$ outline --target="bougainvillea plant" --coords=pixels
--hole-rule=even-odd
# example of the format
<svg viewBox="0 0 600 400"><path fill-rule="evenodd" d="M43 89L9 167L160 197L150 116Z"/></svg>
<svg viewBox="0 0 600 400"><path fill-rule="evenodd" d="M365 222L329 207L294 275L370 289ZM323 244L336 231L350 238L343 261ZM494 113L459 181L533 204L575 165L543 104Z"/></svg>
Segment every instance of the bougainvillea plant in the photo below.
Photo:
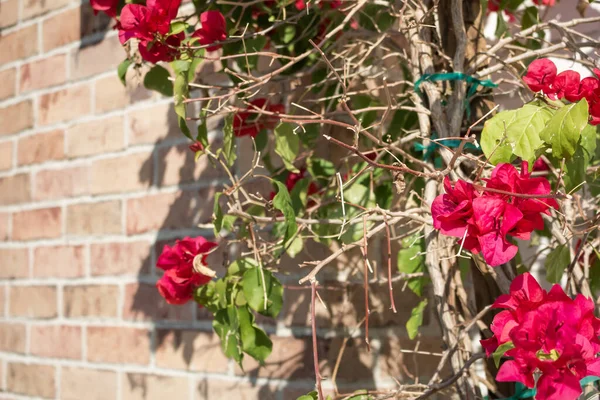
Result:
<svg viewBox="0 0 600 400"><path fill-rule="evenodd" d="M585 16L591 1L578 0L576 6L582 17L571 21L548 20L556 0L417 0L413 1L327 0L214 1L194 0L90 0L93 9L110 17L127 54L117 73L125 85L140 79L146 87L172 99L179 126L196 158L204 157L229 178L212 199L214 233L183 238L165 247L156 264L164 273L155 286L167 303L178 305L193 301L213 314L213 326L226 355L241 364L245 356L266 363L274 345L256 315L276 319L283 307L284 289L294 284L310 293L310 322L312 327L315 389L299 399L330 399L449 398L574 399L591 390L600 374L600 321L595 316L595 295L600 286L599 183L600 68L599 41L579 29L582 25L600 23L600 17ZM369 348L369 295L384 284L392 315L406 306L395 301L394 292L410 290L420 299L399 335L417 338L427 309L436 314L445 347L435 375L390 389L372 387L350 394L339 391L333 375L329 388L322 381L317 343L316 300L325 285L332 287L362 286L364 320L344 331L361 331ZM218 265L209 255L216 251L226 255L225 265ZM571 59L571 68L559 71L557 59ZM507 96L523 105L517 108L505 107ZM485 23L496 29L493 37L483 35ZM538 280L555 284L547 292Z"/></svg>

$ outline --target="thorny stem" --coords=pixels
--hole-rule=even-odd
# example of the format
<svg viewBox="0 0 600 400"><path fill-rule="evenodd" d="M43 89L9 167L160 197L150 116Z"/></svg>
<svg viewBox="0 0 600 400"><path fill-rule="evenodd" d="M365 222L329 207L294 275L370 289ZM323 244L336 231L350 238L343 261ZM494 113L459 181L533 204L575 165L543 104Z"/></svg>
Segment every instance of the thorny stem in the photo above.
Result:
<svg viewBox="0 0 600 400"><path fill-rule="evenodd" d="M370 351L369 332L369 316L370 312L369 307L369 282L368 275L369 271L368 264L368 247L366 227L366 216L363 216L363 245L362 249L363 257L364 269L363 271L364 279L363 283L364 287L365 315L365 342L367 346L368 351Z"/></svg>
<svg viewBox="0 0 600 400"><path fill-rule="evenodd" d="M319 368L318 347L317 339L316 322L316 313L315 309L316 301L316 291L317 281L313 279L311 282L311 320L312 338L313 356L316 385L319 400L324 400L325 398L322 391L321 379L322 379Z"/></svg>

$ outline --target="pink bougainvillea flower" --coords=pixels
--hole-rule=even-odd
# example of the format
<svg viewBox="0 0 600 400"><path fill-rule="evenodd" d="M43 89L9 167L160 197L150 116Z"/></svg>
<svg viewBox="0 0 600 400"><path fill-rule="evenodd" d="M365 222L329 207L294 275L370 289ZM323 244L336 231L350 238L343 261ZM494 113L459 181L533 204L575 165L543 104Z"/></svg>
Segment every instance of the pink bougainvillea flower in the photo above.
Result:
<svg viewBox="0 0 600 400"><path fill-rule="evenodd" d="M593 77L587 77L582 79L580 83L577 96L575 102L584 98L590 103L594 103L600 101L599 91L598 90L600 86L600 79Z"/></svg>
<svg viewBox="0 0 600 400"><path fill-rule="evenodd" d="M176 49L184 37L183 33L166 37L169 33L171 21L176 17L181 0L148 0L146 6L135 4L127 4L122 9L118 26L119 32L119 38L122 44L133 38L139 39L139 47L140 53L145 60L155 63L159 61L172 61L177 53Z"/></svg>
<svg viewBox="0 0 600 400"><path fill-rule="evenodd" d="M494 334L491 338L480 341L488 356L503 344L512 343L513 348L505 353L511 358L503 363L496 377L497 381L520 382L532 389L535 384L534 375L539 373L536 400L575 400L581 392L579 380L587 376L600 376L600 359L595 356L600 350L600 342L597 337L600 332L600 320L594 316L594 302L579 294L575 299L570 299L559 285L554 285L549 292L545 291L528 272L517 277L511 285L509 294L500 296L492 306L506 309L495 316L491 328Z"/></svg>
<svg viewBox="0 0 600 400"><path fill-rule="evenodd" d="M550 170L550 169L546 162L540 157L534 162L532 171L546 171Z"/></svg>
<svg viewBox="0 0 600 400"><path fill-rule="evenodd" d="M184 304L193 298L194 289L209 282L212 277L210 271L206 266L206 258L208 254L218 244L208 241L204 237L191 238L187 237L182 240L177 241L173 247L165 246L157 261L157 267L166 271L157 283L159 292L169 304Z"/></svg>
<svg viewBox="0 0 600 400"><path fill-rule="evenodd" d="M193 152L196 153L204 150L204 146L198 141L196 141L189 145L189 149Z"/></svg>
<svg viewBox="0 0 600 400"><path fill-rule="evenodd" d="M556 76L553 85L553 90L556 95L559 99L563 98L563 97L570 101L574 102L579 100L580 74L575 71L568 70L562 72Z"/></svg>
<svg viewBox="0 0 600 400"><path fill-rule="evenodd" d="M600 124L600 101L599 101L590 106L590 115L591 117L590 124L595 125L596 125Z"/></svg>
<svg viewBox="0 0 600 400"><path fill-rule="evenodd" d="M109 17L116 18L119 0L90 0L90 4L93 10L96 16L100 10L109 16Z"/></svg>
<svg viewBox="0 0 600 400"><path fill-rule="evenodd" d="M200 16L201 27L192 34L192 37L198 37L201 45L206 45L225 40L227 38L226 25L226 21L223 15L218 11L205 11ZM220 49L221 45L208 46L207 51L214 51Z"/></svg>
<svg viewBox="0 0 600 400"><path fill-rule="evenodd" d="M550 7L555 5L555 1L557 0L533 0L534 3L538 5L543 5L548 6Z"/></svg>
<svg viewBox="0 0 600 400"><path fill-rule="evenodd" d="M529 66L526 74L523 78L523 80L529 87L532 91L537 92L544 91L545 94L553 93L552 86L557 75L557 69L555 64L550 59L536 59Z"/></svg>
<svg viewBox="0 0 600 400"><path fill-rule="evenodd" d="M276 116L258 114L258 110L264 110L275 114L285 112L285 107L281 104L268 104L267 99L262 98L251 101L249 107L244 111L239 112L234 115L233 124L234 134L239 137L246 136L256 137L261 130L266 129L274 129L280 119Z"/></svg>
<svg viewBox="0 0 600 400"><path fill-rule="evenodd" d="M486 187L477 191L473 184L460 180L453 187L447 177L444 181L445 194L440 195L432 202L431 209L434 227L446 235L461 238L463 247L475 254L481 252L486 262L493 267L502 264L513 258L517 251L517 246L508 241L507 237L511 236L522 239L529 239L531 231L544 228L544 223L541 214L550 214L550 208L559 208L554 199L541 197L551 193L550 185L545 177L532 178L528 169L528 163L523 161L520 174L512 164L500 164L494 169L490 178L486 180ZM535 195L535 198L528 198L520 195Z"/></svg>

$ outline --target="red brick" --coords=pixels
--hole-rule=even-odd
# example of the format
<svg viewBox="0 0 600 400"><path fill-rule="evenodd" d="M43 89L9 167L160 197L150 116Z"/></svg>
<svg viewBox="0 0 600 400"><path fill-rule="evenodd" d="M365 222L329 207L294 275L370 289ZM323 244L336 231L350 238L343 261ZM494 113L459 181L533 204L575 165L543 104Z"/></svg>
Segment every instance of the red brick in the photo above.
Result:
<svg viewBox="0 0 600 400"><path fill-rule="evenodd" d="M20 68L20 92L26 92L58 85L66 82L66 56L61 54L25 64Z"/></svg>
<svg viewBox="0 0 600 400"><path fill-rule="evenodd" d="M26 173L19 174L5 177L0 177L0 205L20 203L28 202L31 198L30 185L30 175Z"/></svg>
<svg viewBox="0 0 600 400"><path fill-rule="evenodd" d="M29 276L29 254L28 249L24 248L15 249L0 249L0 260L2 260L2 268L0 268L0 279L15 278L24 278Z"/></svg>
<svg viewBox="0 0 600 400"><path fill-rule="evenodd" d="M98 160L93 163L92 168L92 194L116 193L146 189L151 186L152 180L152 163L153 165L152 153L136 153L123 156ZM115 171L118 171L118 176L115 175Z"/></svg>
<svg viewBox="0 0 600 400"><path fill-rule="evenodd" d="M34 251L33 277L40 278L54 277L67 278L81 277L85 275L85 250L83 245L73 246L64 245L62 246L52 246L36 247Z"/></svg>
<svg viewBox="0 0 600 400"><path fill-rule="evenodd" d="M3 2L0 6L1 10L0 15L0 28L5 28L14 25L18 22L18 18L19 0L10 0Z"/></svg>
<svg viewBox="0 0 600 400"><path fill-rule="evenodd" d="M57 325L34 325L31 328L30 349L31 355L43 357L77 359L81 359L82 355L82 337L81 328L77 326Z"/></svg>
<svg viewBox="0 0 600 400"><path fill-rule="evenodd" d="M88 186L89 182L87 166L77 166L77 167L58 169L49 169L40 171L34 176L35 200L46 200L62 198L71 198L80 196L89 193Z"/></svg>
<svg viewBox="0 0 600 400"><path fill-rule="evenodd" d="M181 399L189 399L190 386L187 378L133 373L128 373L123 381L123 386L121 400L163 400L168 398Z"/></svg>
<svg viewBox="0 0 600 400"><path fill-rule="evenodd" d="M123 308L123 319L128 320L190 320L192 317L192 308L193 304L181 305L176 306L167 304L157 290L155 285L134 283L125 285L125 296Z"/></svg>
<svg viewBox="0 0 600 400"><path fill-rule="evenodd" d="M73 126L67 130L67 153L68 157L78 157L121 150L125 147L123 127L123 117L112 117L79 124Z"/></svg>
<svg viewBox="0 0 600 400"><path fill-rule="evenodd" d="M16 68L10 68L0 72L0 82L4 82L0 87L0 101L7 98L12 97L16 94ZM0 20L2 19L3 11L0 15ZM6 4L5 2L1 4Z"/></svg>
<svg viewBox="0 0 600 400"><path fill-rule="evenodd" d="M152 92L144 88L141 84L141 79L135 76L135 71L132 67L127 74L127 84L125 88L116 74L95 80L95 111L97 114L106 112L117 109L122 109L129 105L152 97Z"/></svg>
<svg viewBox="0 0 600 400"><path fill-rule="evenodd" d="M50 1L46 0L22 0L23 4L23 9L22 19L24 20L32 18L36 16L41 15L60 8L68 4L70 0L54 0Z"/></svg>
<svg viewBox="0 0 600 400"><path fill-rule="evenodd" d="M55 123L63 121L75 119L88 114L91 112L91 104L90 99L91 93L89 85L83 84L81 85L59 90L51 93L45 94L40 97L39 105L38 122L43 125Z"/></svg>
<svg viewBox="0 0 600 400"><path fill-rule="evenodd" d="M12 168L13 164L13 141L0 142L0 170L7 170Z"/></svg>
<svg viewBox="0 0 600 400"><path fill-rule="evenodd" d="M198 224L210 221L212 213L212 200L216 191L215 187L193 192L181 192L161 194L127 200L127 234L133 234L162 229L178 229L194 227Z"/></svg>
<svg viewBox="0 0 600 400"><path fill-rule="evenodd" d="M64 158L64 134L62 130L55 130L53 131L27 136L20 138L17 145L18 153L17 157L19 165L25 165L44 162L51 160L58 160Z"/></svg>
<svg viewBox="0 0 600 400"><path fill-rule="evenodd" d="M159 171L158 185L162 186L174 185L201 180L212 180L222 178L226 176L222 169L214 166L209 162L207 157L201 157L196 163L194 160L194 153L189 150L188 144L181 145L162 149L159 152L159 160L158 167ZM215 148L219 148L219 144L215 142Z"/></svg>
<svg viewBox="0 0 600 400"><path fill-rule="evenodd" d="M101 326L103 327L87 327L87 336L88 360L94 362L98 362L134 364L148 364L150 357L150 338L148 330L134 328Z"/></svg>
<svg viewBox="0 0 600 400"><path fill-rule="evenodd" d="M78 367L63 367L61 371L61 399L66 400L78 400L82 399L91 400L102 400L118 398L117 393L117 374L112 371L97 370Z"/></svg>
<svg viewBox="0 0 600 400"><path fill-rule="evenodd" d="M106 38L100 42L77 50L71 54L71 79L79 79L87 77L111 70L115 69L123 60L127 55L117 36Z"/></svg>
<svg viewBox="0 0 600 400"><path fill-rule="evenodd" d="M84 235L113 234L122 233L121 200L113 200L109 201L96 203L85 203L67 206L67 234Z"/></svg>
<svg viewBox="0 0 600 400"><path fill-rule="evenodd" d="M6 318L5 308L6 300L6 296L5 296L8 291L8 287L6 286L0 286L0 317L4 318L5 316Z"/></svg>
<svg viewBox="0 0 600 400"><path fill-rule="evenodd" d="M62 235L62 220L61 222L62 210L58 207L48 208L23 211L13 214L13 225L12 236L14 240L28 240L48 238L56 238Z"/></svg>
<svg viewBox="0 0 600 400"><path fill-rule="evenodd" d="M0 241L6 241L10 239L10 232L11 214L9 213L0 213ZM0 272L0 276L2 275Z"/></svg>
<svg viewBox="0 0 600 400"><path fill-rule="evenodd" d="M64 316L68 318L93 317L116 317L117 313L119 294L119 288L115 285L86 285L82 286L78 285L76 286L65 286L63 292Z"/></svg>
<svg viewBox="0 0 600 400"><path fill-rule="evenodd" d="M16 353L24 353L26 345L26 327L24 324L0 323L0 351Z"/></svg>
<svg viewBox="0 0 600 400"><path fill-rule="evenodd" d="M9 314L10 316L42 319L47 318L52 318L57 316L57 295L55 286L11 286L9 296L10 300Z"/></svg>
<svg viewBox="0 0 600 400"><path fill-rule="evenodd" d="M27 100L1 108L0 109L0 120L2 124L0 128L0 135L5 135L14 133L25 130L33 126L34 120L32 104L31 100Z"/></svg>
<svg viewBox="0 0 600 400"><path fill-rule="evenodd" d="M55 366L18 363L9 362L7 366L7 388L9 392L44 398L55 398Z"/></svg>
<svg viewBox="0 0 600 400"><path fill-rule="evenodd" d="M219 337L213 332L205 332L193 330L159 330L156 335L157 339L157 346L155 350L155 357L156 365L161 368L176 369L205 372L218 373L226 373L228 369L229 361L224 355L222 351Z"/></svg>
<svg viewBox="0 0 600 400"><path fill-rule="evenodd" d="M225 399L248 400L276 400L277 389L268 385L261 385L244 382L224 380L220 380L213 378L202 378L196 385L195 400L210 400ZM293 399L290 397L285 397L286 400Z"/></svg>
<svg viewBox="0 0 600 400"><path fill-rule="evenodd" d="M91 245L91 254L90 258L91 268L91 274L95 276L102 275L145 275L149 273L149 265L152 248L150 243L142 241L137 242L117 243L100 243Z"/></svg>
<svg viewBox="0 0 600 400"><path fill-rule="evenodd" d="M55 15L43 21L42 30L43 44L43 48L46 52L58 47L80 40L81 28L80 8L74 8ZM69 23L65 23L65 21L69 21Z"/></svg>
<svg viewBox="0 0 600 400"><path fill-rule="evenodd" d="M133 111L129 113L129 129L130 133L129 142L131 144L156 143L168 137L177 137L181 135L180 131L177 124L177 118L172 104L162 104L155 106Z"/></svg>
<svg viewBox="0 0 600 400"><path fill-rule="evenodd" d="M38 47L37 24L35 24L18 30L6 35L3 35L0 41L0 65L14 61L24 59L37 54L39 50Z"/></svg>

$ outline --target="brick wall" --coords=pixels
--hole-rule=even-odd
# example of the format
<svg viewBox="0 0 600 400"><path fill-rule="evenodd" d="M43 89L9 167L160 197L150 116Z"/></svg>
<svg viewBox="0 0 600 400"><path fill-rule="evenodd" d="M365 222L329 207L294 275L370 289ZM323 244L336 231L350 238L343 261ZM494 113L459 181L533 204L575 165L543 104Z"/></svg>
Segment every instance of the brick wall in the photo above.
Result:
<svg viewBox="0 0 600 400"><path fill-rule="evenodd" d="M196 226L210 221L212 195L225 178L201 160L196 165L175 123L170 100L138 87L139 77L130 76L125 90L116 75L116 67L125 55L108 20L93 16L89 7L75 0L1 0L0 11L0 399L37 397L63 399L269 399L290 399L313 388L312 354L308 326L309 293L304 290L287 290L283 314L277 322L262 321L274 340L274 350L264 369L247 359L243 371L223 356L206 311L189 306L168 306L158 295L153 285L158 277L155 267L156 253L165 243L186 235L213 232ZM320 347L323 375L331 376L337 359L341 360L336 381L344 391L365 387L391 387L416 375L427 376L439 359L440 346L432 317L418 344L421 355L406 353L418 343L406 340L404 326L416 299L397 284L398 315L391 314L385 295L378 296L378 286L372 287L371 318L372 351L368 353L361 339L342 340L343 326L353 327L364 317L362 287L321 291L329 309L319 309ZM286 282L298 282L293 275ZM331 390L331 380L324 385Z"/></svg>

